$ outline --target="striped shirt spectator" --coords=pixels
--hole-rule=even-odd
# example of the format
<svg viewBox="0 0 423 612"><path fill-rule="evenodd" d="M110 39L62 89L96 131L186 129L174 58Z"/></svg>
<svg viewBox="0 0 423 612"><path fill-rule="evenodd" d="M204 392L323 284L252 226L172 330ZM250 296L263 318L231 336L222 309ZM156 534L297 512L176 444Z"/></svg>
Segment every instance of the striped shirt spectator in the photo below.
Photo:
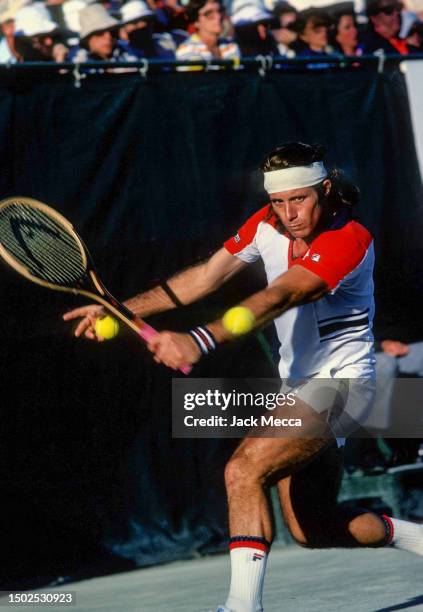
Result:
<svg viewBox="0 0 423 612"><path fill-rule="evenodd" d="M191 0L187 7L187 14L190 22L196 30L191 36L178 47L176 54L177 60L211 60L215 58L220 59L226 59L239 60L240 54L239 47L234 41L223 38L223 28L224 10L222 4L217 0Z"/></svg>
<svg viewBox="0 0 423 612"><path fill-rule="evenodd" d="M212 60L214 56L210 50L197 33L196 33L191 36L183 43L178 48L176 54L177 59L182 60L198 60L196 59ZM219 58L226 59L238 60L240 56L238 45L233 41L225 39L218 39L217 43L217 47L219 51Z"/></svg>

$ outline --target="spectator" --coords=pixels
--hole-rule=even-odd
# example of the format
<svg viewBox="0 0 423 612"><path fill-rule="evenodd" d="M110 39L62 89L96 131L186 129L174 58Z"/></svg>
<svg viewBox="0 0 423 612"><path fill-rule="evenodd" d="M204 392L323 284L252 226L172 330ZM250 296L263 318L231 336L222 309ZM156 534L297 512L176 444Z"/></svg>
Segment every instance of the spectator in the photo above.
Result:
<svg viewBox="0 0 423 612"><path fill-rule="evenodd" d="M16 50L14 41L15 21L15 16L17 12L25 3L20 0L13 0L4 4L2 12L0 14L0 30L3 38L0 41L0 63L16 63L19 59L19 55Z"/></svg>
<svg viewBox="0 0 423 612"><path fill-rule="evenodd" d="M271 55L279 55L277 44L271 32L271 27L275 25L275 17L262 6L255 4L246 4L241 0L239 2L235 1L232 6L232 13L231 18L235 32L235 37L240 49L242 56Z"/></svg>
<svg viewBox="0 0 423 612"><path fill-rule="evenodd" d="M409 48L413 47L419 53L423 52L423 23L420 21L415 21L411 27L408 33L406 40L407 44Z"/></svg>
<svg viewBox="0 0 423 612"><path fill-rule="evenodd" d="M398 409L398 401L394 401L396 383L396 379L403 376L408 377L423 377L423 341L407 343L401 340L384 339L375 343L377 392L373 409L368 421L370 425L381 430L389 430L398 420L398 414L394 414L395 409ZM407 419L414 414L421 414L420 403L414 401L411 393L407 398ZM403 401L404 387L399 387L399 398ZM421 422L416 422L416 427L421 426Z"/></svg>
<svg viewBox="0 0 423 612"><path fill-rule="evenodd" d="M328 36L332 21L328 13L320 9L315 8L311 8L301 12L298 16L295 26L298 33L298 40L291 44L290 46L297 56L325 56L333 54L333 50L328 43Z"/></svg>
<svg viewBox="0 0 423 612"><path fill-rule="evenodd" d="M406 39L411 27L416 21L420 21L419 17L415 12L405 9L401 10L400 19L401 25L398 37L401 39Z"/></svg>
<svg viewBox="0 0 423 612"><path fill-rule="evenodd" d="M404 55L408 54L410 50L405 40L399 38L399 34L401 25L401 11L403 6L400 2L393 0L368 0L366 10L369 21L368 28L363 34L361 41L363 45L363 52L367 54L382 51L386 54L399 54Z"/></svg>
<svg viewBox="0 0 423 612"><path fill-rule="evenodd" d="M288 47L296 40L297 36L294 25L297 18L297 10L287 2L283 1L276 4L273 11L276 21L272 28L272 34L276 41L279 55L288 56L293 56L294 52Z"/></svg>
<svg viewBox="0 0 423 612"><path fill-rule="evenodd" d="M76 0L65 1L67 0L44 0L45 5L49 13L50 17L59 27L63 41L66 41L67 46L78 44L78 38L77 31L73 31L69 26L68 19L69 10L75 9L72 5ZM88 2L77 0L77 7L79 3L78 11L82 9Z"/></svg>
<svg viewBox="0 0 423 612"><path fill-rule="evenodd" d="M157 0L155 13L158 18L156 22L155 29L156 32L167 31L172 32L172 35L175 36L174 31L176 31L176 34L186 39L188 35L183 34L188 28L189 24L186 9L179 4L178 0Z"/></svg>
<svg viewBox="0 0 423 612"><path fill-rule="evenodd" d="M175 59L176 45L172 37L169 33L154 33L154 23L156 19L154 12L150 10L142 0L131 0L122 6L121 11L121 38L127 41L127 50L139 57L158 57L164 59Z"/></svg>
<svg viewBox="0 0 423 612"><path fill-rule="evenodd" d="M45 0L45 3L51 17L58 25L61 31L63 39L66 41L67 46L74 46L79 44L79 33L80 29L79 18L79 12L89 4L90 0Z"/></svg>
<svg viewBox="0 0 423 612"><path fill-rule="evenodd" d="M43 2L37 2L23 7L16 13L15 20L15 24L14 43L16 52L20 57L21 61L53 61L60 62L64 61L68 52L67 48L62 42L58 25L50 16Z"/></svg>
<svg viewBox="0 0 423 612"><path fill-rule="evenodd" d="M240 52L237 44L231 39L222 38L224 10L220 1L214 0L191 0L187 6L187 12L188 18L195 28L195 33L179 46L176 53L177 60L194 60L201 59L210 60L214 58L225 59L233 59L238 60L240 56Z"/></svg>
<svg viewBox="0 0 423 612"><path fill-rule="evenodd" d="M94 61L137 61L138 57L135 53L131 53L123 42L118 39L119 22L109 15L109 14L102 4L94 3L81 10L79 15L80 19L80 46L72 50L69 56L70 60L79 62Z"/></svg>
<svg viewBox="0 0 423 612"><path fill-rule="evenodd" d="M334 23L334 28L330 34L330 39L331 45L335 50L344 55L353 56L362 55L362 48L358 43L358 30L354 13L351 11L345 10L347 11L339 11L333 15Z"/></svg>
<svg viewBox="0 0 423 612"><path fill-rule="evenodd" d="M71 45L76 45L79 43L80 25L79 15L80 11L86 7L88 3L86 0L68 0L62 4L63 18L66 30L70 33L69 40Z"/></svg>

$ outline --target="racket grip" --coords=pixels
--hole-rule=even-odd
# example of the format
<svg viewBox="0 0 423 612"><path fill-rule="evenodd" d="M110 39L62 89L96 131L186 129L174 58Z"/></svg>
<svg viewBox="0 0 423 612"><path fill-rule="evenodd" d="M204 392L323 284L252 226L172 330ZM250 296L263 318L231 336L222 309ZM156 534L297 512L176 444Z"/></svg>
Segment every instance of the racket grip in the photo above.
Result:
<svg viewBox="0 0 423 612"><path fill-rule="evenodd" d="M158 333L155 329L146 323L138 319L135 319L137 323L138 331L139 335L147 342L154 336ZM192 370L192 366L186 365L178 369L185 375L189 375Z"/></svg>

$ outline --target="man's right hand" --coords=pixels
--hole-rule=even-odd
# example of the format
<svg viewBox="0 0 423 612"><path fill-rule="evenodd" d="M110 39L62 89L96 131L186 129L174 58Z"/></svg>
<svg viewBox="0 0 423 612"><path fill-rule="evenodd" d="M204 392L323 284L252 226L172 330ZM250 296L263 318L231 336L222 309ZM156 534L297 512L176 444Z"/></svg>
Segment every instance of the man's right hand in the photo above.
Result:
<svg viewBox="0 0 423 612"><path fill-rule="evenodd" d="M101 341L104 339L96 337L95 330L95 323L98 318L105 315L106 313L105 309L99 305L94 304L71 310L63 315L63 319L66 321L81 318L75 330L74 334L77 338L84 334L86 338L93 340Z"/></svg>

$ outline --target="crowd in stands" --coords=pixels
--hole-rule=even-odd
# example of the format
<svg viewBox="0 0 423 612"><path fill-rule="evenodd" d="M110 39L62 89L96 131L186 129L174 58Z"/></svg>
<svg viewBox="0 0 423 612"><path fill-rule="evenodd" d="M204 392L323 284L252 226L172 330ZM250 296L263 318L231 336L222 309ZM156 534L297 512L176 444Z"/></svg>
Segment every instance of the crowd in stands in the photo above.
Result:
<svg viewBox="0 0 423 612"><path fill-rule="evenodd" d="M378 52L404 55L423 52L423 9L420 13L407 9L399 0L368 0L362 12L355 13L353 2L330 4L325 9L311 6L301 12L285 0L233 0L230 6L225 6L221 0L190 0L185 5L183 0L130 0L122 3L118 0L36 0L0 0L0 63L13 63L25 61L137 61L143 58L190 60L230 59L238 63L241 57L262 56L310 57L317 56L356 56Z"/></svg>

